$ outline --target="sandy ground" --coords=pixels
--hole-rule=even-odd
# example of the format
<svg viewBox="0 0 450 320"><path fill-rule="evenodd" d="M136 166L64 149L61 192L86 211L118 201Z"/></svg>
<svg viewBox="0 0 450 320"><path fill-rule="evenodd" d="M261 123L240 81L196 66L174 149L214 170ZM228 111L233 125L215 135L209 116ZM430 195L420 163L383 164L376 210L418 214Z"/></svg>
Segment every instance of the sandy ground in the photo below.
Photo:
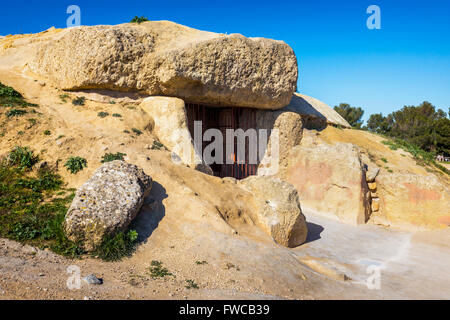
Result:
<svg viewBox="0 0 450 320"><path fill-rule="evenodd" d="M160 240L157 235L151 236L146 243L141 244L136 255L117 263L107 263L91 258L73 261L62 258L46 251L42 251L7 240L0 240L0 299L258 299L450 299L450 280L445 268L450 264L449 233L447 229L439 233L433 232L408 233L390 230L375 226L352 227L323 217L307 215L310 229L308 243L294 250L283 248L271 242L257 242L238 236L229 236L212 231L200 234L186 242L173 242L169 238L157 248L152 248L152 243ZM83 282L80 289L70 290L66 285L72 274L66 273L71 265L79 268L82 277L92 273L105 280L103 285L89 285ZM174 276L152 280L147 270L151 259L160 259ZM199 285L200 289L186 289L186 279L192 279ZM379 270L379 288L377 284L376 270ZM195 261L208 261L203 265L197 265ZM182 239L188 233L176 237ZM215 251L212 244L217 244Z"/></svg>

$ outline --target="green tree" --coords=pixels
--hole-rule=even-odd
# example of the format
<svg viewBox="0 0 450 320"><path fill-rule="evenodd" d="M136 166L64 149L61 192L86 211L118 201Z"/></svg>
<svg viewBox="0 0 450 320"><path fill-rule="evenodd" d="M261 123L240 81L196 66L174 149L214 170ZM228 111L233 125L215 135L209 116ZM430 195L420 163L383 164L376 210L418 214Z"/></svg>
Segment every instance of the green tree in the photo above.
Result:
<svg viewBox="0 0 450 320"><path fill-rule="evenodd" d="M368 121L368 129L373 132L385 134L391 137L401 139L424 150L429 152L450 155L450 121L446 112L440 109L436 109L431 103L425 101L418 106L405 106L401 109L390 114L386 117L383 117L382 114L372 114Z"/></svg>
<svg viewBox="0 0 450 320"><path fill-rule="evenodd" d="M435 139L436 145L435 144L437 153L442 154L450 155L450 120L447 118L442 118L437 120L435 124L436 140Z"/></svg>
<svg viewBox="0 0 450 320"><path fill-rule="evenodd" d="M364 111L361 108L353 107L346 103L340 103L339 106L335 106L334 109L337 112L353 127L357 128L361 128L362 124L363 124L362 117L364 115Z"/></svg>
<svg viewBox="0 0 450 320"><path fill-rule="evenodd" d="M385 134L389 131L389 123L386 117L383 116L382 113L378 113L380 114L372 114L369 118L368 122L367 123L367 127L369 131L378 133Z"/></svg>

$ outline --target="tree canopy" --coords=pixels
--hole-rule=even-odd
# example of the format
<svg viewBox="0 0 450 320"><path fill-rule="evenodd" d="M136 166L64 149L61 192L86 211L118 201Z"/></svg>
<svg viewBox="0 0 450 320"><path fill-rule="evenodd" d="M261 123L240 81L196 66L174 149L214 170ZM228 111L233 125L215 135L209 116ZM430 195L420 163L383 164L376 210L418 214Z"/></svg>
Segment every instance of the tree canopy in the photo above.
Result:
<svg viewBox="0 0 450 320"><path fill-rule="evenodd" d="M363 122L362 119L364 112L361 108L353 107L346 103L340 103L339 106L334 106L334 110L342 116L352 127L357 128L361 128Z"/></svg>
<svg viewBox="0 0 450 320"><path fill-rule="evenodd" d="M440 109L437 110L430 102L425 101L418 106L405 106L400 110L391 113L385 117L381 113L377 114L372 114L369 119L367 125L368 130L374 132L388 135L388 136L405 140L427 151L449 155L450 153L450 121L446 112Z"/></svg>

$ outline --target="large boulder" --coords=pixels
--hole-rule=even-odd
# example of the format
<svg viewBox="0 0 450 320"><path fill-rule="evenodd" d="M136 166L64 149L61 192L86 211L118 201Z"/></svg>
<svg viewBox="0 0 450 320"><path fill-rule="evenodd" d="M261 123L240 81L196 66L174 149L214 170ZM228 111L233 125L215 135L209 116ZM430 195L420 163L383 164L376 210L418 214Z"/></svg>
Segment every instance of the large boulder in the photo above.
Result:
<svg viewBox="0 0 450 320"><path fill-rule="evenodd" d="M370 218L370 193L367 186L364 166L361 160L358 148L351 144L343 143L338 143L331 145L308 136L304 132L304 139L300 145L292 149L288 166L285 172L285 179L297 189L303 209L318 214L322 214L353 225L364 224Z"/></svg>
<svg viewBox="0 0 450 320"><path fill-rule="evenodd" d="M382 171L376 179L376 183L368 184L379 197L379 212L376 217L383 223L407 229L435 229L450 227L450 198L449 185L439 179L433 175L425 175L409 173L393 173Z"/></svg>
<svg viewBox="0 0 450 320"><path fill-rule="evenodd" d="M306 118L310 118L310 122L315 119L319 120L323 120L327 124L338 125L346 128L350 128L350 125L344 118L328 105L321 101L303 94L295 93L291 100L290 104L283 109L284 110L294 112L300 114Z"/></svg>
<svg viewBox="0 0 450 320"><path fill-rule="evenodd" d="M193 142L188 126L185 104L182 99L170 97L149 97L144 100L140 106L153 120L153 132L159 140L163 143L166 148L172 152L172 159L175 163L180 162L188 165L195 169L204 173L212 175L213 173L210 167L203 162L202 157L195 148Z"/></svg>
<svg viewBox="0 0 450 320"><path fill-rule="evenodd" d="M131 222L137 215L146 197L150 191L152 186L152 179L143 172L143 170L134 165L121 161L114 161L102 165L86 183L82 187L77 190L75 197L67 213L64 225L65 231L68 238L73 241L82 243L85 250L89 252L94 250L106 237L121 231L125 231Z"/></svg>
<svg viewBox="0 0 450 320"><path fill-rule="evenodd" d="M263 155L258 167L258 175L275 175L277 174L286 167L290 149L301 143L304 123L302 116L297 113L282 109L273 111L259 110L256 113L256 129L265 129L268 133L266 150L259 150Z"/></svg>
<svg viewBox="0 0 450 320"><path fill-rule="evenodd" d="M113 26L99 26L81 27L66 29L35 45L37 50L29 64L32 71L45 77L62 89L70 90L91 89L105 89L125 91L137 91L150 95L172 96L181 98L188 102L224 106L250 107L268 109L279 109L289 104L297 84L298 70L296 57L292 49L284 42L261 38L248 38L237 34L227 35L201 31L165 21Z"/></svg>
<svg viewBox="0 0 450 320"><path fill-rule="evenodd" d="M257 209L252 215L252 220L279 244L291 248L296 247L302 244L306 241L308 231L305 217L302 213L299 201L298 193L292 185L277 178L271 177L261 177L253 176L241 181L240 184L254 195Z"/></svg>

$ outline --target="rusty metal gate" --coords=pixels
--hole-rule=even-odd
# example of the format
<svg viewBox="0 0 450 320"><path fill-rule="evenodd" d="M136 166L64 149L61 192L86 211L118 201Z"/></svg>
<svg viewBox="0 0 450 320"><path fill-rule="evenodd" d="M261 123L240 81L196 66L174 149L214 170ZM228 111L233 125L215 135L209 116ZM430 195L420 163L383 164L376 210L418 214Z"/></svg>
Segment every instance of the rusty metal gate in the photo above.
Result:
<svg viewBox="0 0 450 320"><path fill-rule="evenodd" d="M233 145L228 147L232 150L228 160L227 158L226 132L228 128L234 130L241 129L245 131L249 129L256 129L256 110L251 108L239 108L235 107L231 108L214 107L205 105L187 103L186 106L188 122L188 127L193 138L194 138L194 121L202 121L202 138L206 130L213 128L220 130L224 138L223 152L224 154L223 164L212 164L211 167L215 176L222 177L233 177L237 179L243 179L249 176L257 174L257 170L258 164L249 164L249 142L246 138L245 145L245 159L237 159L237 139L235 136ZM209 142L202 141L202 149L203 151ZM233 164L227 164L227 161ZM237 162L244 162L240 164Z"/></svg>

